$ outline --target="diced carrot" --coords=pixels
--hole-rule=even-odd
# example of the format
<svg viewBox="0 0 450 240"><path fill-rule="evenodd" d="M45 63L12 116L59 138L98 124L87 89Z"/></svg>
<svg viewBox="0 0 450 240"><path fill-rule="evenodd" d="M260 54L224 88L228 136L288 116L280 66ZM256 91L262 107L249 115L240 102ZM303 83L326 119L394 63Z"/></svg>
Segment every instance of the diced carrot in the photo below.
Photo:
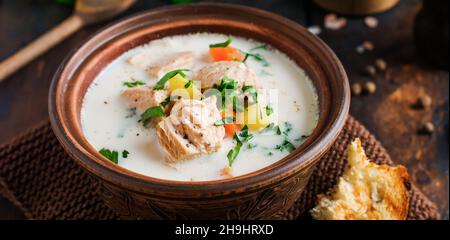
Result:
<svg viewBox="0 0 450 240"><path fill-rule="evenodd" d="M242 128L241 124L238 124L235 122L231 123L228 123L223 125L225 129L226 135L228 137L233 137L235 133L239 132ZM222 113L222 116L223 118L231 116L231 114ZM233 116L236 117L236 115L237 114L233 113Z"/></svg>
<svg viewBox="0 0 450 240"><path fill-rule="evenodd" d="M210 53L214 61L243 61L245 57L238 49L231 47L217 47L213 48L210 48Z"/></svg>
<svg viewBox="0 0 450 240"><path fill-rule="evenodd" d="M235 123L232 123L228 124L224 124L225 132L226 132L226 136L231 137L233 137L235 133L240 131L242 129L241 125Z"/></svg>

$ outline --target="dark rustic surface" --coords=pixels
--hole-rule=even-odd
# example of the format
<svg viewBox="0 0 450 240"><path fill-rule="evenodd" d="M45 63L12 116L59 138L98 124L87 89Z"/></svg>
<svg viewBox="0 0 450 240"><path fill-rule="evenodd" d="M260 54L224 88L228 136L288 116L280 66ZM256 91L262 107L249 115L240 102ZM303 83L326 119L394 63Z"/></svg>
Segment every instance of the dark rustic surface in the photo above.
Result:
<svg viewBox="0 0 450 240"><path fill-rule="evenodd" d="M370 79L361 73L365 65L371 63L378 57L386 59L389 66L388 71L373 78L377 85L376 94L356 97L352 99L351 113L369 129L381 142L389 152L394 161L406 165L414 181L439 207L443 217L448 218L448 202L449 198L448 169L449 156L448 147L448 71L436 69L424 62L416 54L413 38L413 20L421 5L419 0L403 1L393 9L377 16L380 20L380 26L373 30L364 26L362 18L350 17L346 28L336 31L324 30L320 36L331 46L343 63L347 71L351 82L365 82ZM47 92L53 74L64 57L85 39L106 24L96 24L80 31L0 84L0 144L5 142L47 117ZM71 7L56 4L51 0L23 1L3 0L0 5L0 60L4 59L71 14ZM325 12L308 1L259 1L255 0L247 1L228 0L219 2L243 3L275 12L306 25L322 25ZM144 10L170 3L166 0L140 0L136 5L116 19ZM24 217L5 200L0 197L0 219L19 219ZM419 94L429 94L433 99L433 107L429 110L415 110L410 107ZM432 136L416 135L417 131L425 121L432 121L436 127L436 132ZM375 50L361 55L355 52L355 47L365 40L371 40L375 45Z"/></svg>

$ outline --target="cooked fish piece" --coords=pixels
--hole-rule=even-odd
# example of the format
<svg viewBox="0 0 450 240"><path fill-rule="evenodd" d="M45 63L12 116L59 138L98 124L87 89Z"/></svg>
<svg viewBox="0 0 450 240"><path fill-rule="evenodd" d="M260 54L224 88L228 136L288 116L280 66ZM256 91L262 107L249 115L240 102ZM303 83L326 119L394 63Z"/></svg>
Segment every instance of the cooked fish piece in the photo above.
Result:
<svg viewBox="0 0 450 240"><path fill-rule="evenodd" d="M184 138L184 134L176 129L169 117L162 120L156 125L156 129L158 140L160 144L164 150L168 155L171 161L176 161L183 160L192 159L196 157L201 154L201 151L191 143L188 139Z"/></svg>
<svg viewBox="0 0 450 240"><path fill-rule="evenodd" d="M221 115L216 105L217 101L216 97L213 96L201 101L181 100L179 104L183 106L178 112L172 111L174 115L177 114L183 127L184 131L187 135L188 139L203 152L212 153L220 149L225 133L224 126L216 126L213 124L221 119Z"/></svg>
<svg viewBox="0 0 450 240"><path fill-rule="evenodd" d="M201 85L202 89L207 89L211 88L215 85L219 85L223 77L228 77L238 82L238 86L241 87L245 84L255 86L257 89L261 87L260 83L257 77L252 70L247 67L244 63L235 61L222 61L209 64L200 69L192 78L193 80L201 81Z"/></svg>
<svg viewBox="0 0 450 240"><path fill-rule="evenodd" d="M169 95L166 90L155 90L150 88L146 86L140 86L138 87L133 87L126 90L121 93L121 95L125 100L129 108L136 108L139 112L143 112L149 108L160 105Z"/></svg>
<svg viewBox="0 0 450 240"><path fill-rule="evenodd" d="M202 101L198 100L180 99L173 107L169 116L163 120L157 125L156 129L160 143L173 161L185 160L195 158L200 153L210 153L218 151L222 145L225 134L225 130L223 126L216 126L213 124L221 119L221 115L216 105L217 100L214 95ZM186 151L187 148L191 151Z"/></svg>
<svg viewBox="0 0 450 240"><path fill-rule="evenodd" d="M409 184L409 177L406 168L402 166L377 165L376 163L369 162L361 146L361 140L357 139L350 144L347 151L348 155L348 168L340 178L337 185L330 195L319 195L318 205L310 211L314 219L331 220L401 220L406 219L408 211L409 199L407 188Z"/></svg>
<svg viewBox="0 0 450 240"><path fill-rule="evenodd" d="M191 65L194 58L195 53L190 51L186 51L184 52L180 52L173 54L169 55L162 59L160 59L156 62L150 65L147 69L147 73L152 77L160 77L164 75L166 73L173 70L181 68L190 68Z"/></svg>

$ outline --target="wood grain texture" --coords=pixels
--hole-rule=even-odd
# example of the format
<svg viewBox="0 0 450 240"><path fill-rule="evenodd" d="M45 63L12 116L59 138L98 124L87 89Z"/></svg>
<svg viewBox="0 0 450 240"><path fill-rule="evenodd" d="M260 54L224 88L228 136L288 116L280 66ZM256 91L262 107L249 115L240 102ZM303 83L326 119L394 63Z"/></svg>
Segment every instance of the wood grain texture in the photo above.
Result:
<svg viewBox="0 0 450 240"><path fill-rule="evenodd" d="M361 73L365 65L371 63L376 57L384 57L388 62L390 70L384 75L379 75L376 80L378 89L374 95L356 97L352 98L351 114L364 124L381 142L389 152L393 160L406 165L414 181L430 198L438 204L442 216L448 219L448 198L449 194L448 175L448 84L449 78L448 71L439 70L427 64L416 53L412 34L414 15L420 8L420 0L403 1L390 11L377 15L380 21L379 28L370 30L365 27L362 18L352 17L348 19L348 26L340 31L324 31L321 37L334 50L345 66L351 82L363 82L368 79ZM85 38L105 24L99 24L81 30L0 84L0 142L5 142L47 117L47 95L51 77L67 53L78 46ZM6 58L25 45L66 18L71 14L71 8L54 4L52 0L25 1L3 0L0 4L0 51L0 61ZM312 4L309 0L304 1L276 0L250 0L244 1L231 0L222 2L240 3L269 10L306 25L322 25L326 12ZM430 111L410 111L408 100L398 103L385 100L395 92L407 92L411 89L417 91L421 89L431 96L435 103ZM165 0L140 0L136 5L116 19L143 10L169 3ZM437 133L430 137L416 135L417 128L425 119L432 119L437 129ZM363 55L356 54L355 47L365 40L372 40L376 49ZM12 218L14 208L5 201L0 201L0 217ZM396 133L399 127L403 127L402 134ZM396 109L389 113L384 109ZM21 214L16 212L16 217L20 218Z"/></svg>
<svg viewBox="0 0 450 240"><path fill-rule="evenodd" d="M9 57L5 60L0 63L0 82L7 78L16 71L24 66L63 40L78 30L83 26L83 21L80 17L76 15L72 15L59 24L55 27Z"/></svg>

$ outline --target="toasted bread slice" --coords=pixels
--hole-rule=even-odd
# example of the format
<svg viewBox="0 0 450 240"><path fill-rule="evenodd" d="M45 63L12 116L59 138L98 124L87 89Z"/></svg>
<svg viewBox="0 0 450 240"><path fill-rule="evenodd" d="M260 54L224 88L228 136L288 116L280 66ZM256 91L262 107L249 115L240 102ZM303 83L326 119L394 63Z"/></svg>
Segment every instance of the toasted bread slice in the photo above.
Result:
<svg viewBox="0 0 450 240"><path fill-rule="evenodd" d="M369 162L361 146L360 140L358 138L350 144L347 151L348 155L348 166L337 185L329 195L318 195L318 205L310 211L314 219L327 220L401 220L406 219L409 205L409 198L407 186L409 183L409 177L406 168L400 165L393 167L386 165L379 165Z"/></svg>

